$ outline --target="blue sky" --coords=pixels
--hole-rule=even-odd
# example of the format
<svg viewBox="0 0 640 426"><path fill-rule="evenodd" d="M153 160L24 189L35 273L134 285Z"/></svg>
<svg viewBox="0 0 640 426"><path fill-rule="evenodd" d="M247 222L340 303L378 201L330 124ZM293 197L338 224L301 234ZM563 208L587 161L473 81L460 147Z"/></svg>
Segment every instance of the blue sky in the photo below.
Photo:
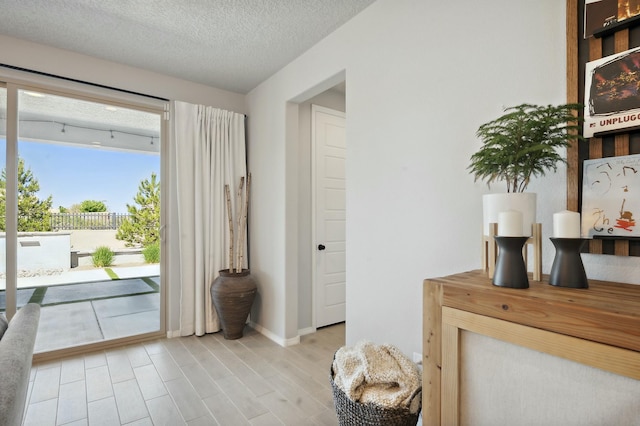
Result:
<svg viewBox="0 0 640 426"><path fill-rule="evenodd" d="M79 148L62 145L19 141L19 155L25 162L25 166L30 169L40 185L39 199L53 195L53 208L62 206L67 208L74 204L78 204L85 200L104 201L110 212L127 213L126 204L134 204L133 200L138 190L139 182L150 178L153 171L160 178L160 156L156 154L143 154L103 150L92 148ZM6 142L2 139L0 153L0 167L5 170Z"/></svg>

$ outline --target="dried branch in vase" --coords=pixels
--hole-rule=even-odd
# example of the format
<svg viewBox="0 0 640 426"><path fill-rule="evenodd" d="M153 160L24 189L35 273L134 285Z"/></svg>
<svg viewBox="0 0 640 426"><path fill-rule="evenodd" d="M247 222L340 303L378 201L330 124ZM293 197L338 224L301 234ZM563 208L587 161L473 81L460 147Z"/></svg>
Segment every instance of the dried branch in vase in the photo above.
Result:
<svg viewBox="0 0 640 426"><path fill-rule="evenodd" d="M242 272L246 233L247 219L250 191L251 173L247 177L245 186L245 176L241 177L240 183L238 187L237 200L236 204L240 206L236 220L234 220L233 215L234 210L232 206L229 185L225 184L225 190L229 231L229 272L234 272L238 273ZM234 224L237 224L237 233L234 229ZM237 235L237 241L235 238Z"/></svg>

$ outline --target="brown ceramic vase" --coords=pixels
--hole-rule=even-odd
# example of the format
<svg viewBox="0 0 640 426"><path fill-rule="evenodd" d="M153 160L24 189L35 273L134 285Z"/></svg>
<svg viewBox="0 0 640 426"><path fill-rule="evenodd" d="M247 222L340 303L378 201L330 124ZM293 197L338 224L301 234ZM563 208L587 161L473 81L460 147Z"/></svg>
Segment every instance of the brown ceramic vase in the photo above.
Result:
<svg viewBox="0 0 640 426"><path fill-rule="evenodd" d="M219 317L224 338L230 340L238 339L242 337L244 328L254 300L257 292L257 286L255 280L248 269L243 269L242 272L231 272L227 269L219 271L219 275L212 284L210 290L213 303Z"/></svg>

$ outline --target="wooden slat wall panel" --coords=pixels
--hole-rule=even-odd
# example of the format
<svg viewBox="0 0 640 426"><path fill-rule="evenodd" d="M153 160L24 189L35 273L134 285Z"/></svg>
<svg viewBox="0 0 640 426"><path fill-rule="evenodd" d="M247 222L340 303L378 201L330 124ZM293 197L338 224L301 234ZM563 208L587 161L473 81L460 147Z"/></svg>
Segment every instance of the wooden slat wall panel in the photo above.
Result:
<svg viewBox="0 0 640 426"><path fill-rule="evenodd" d="M571 13L570 11L577 11L577 0L567 0L566 28L567 42L567 103L577 103L579 98L578 80L577 78L579 71L579 61L577 37L578 28L577 19L577 13ZM579 149L578 142L573 142L567 149L567 208L572 211L580 211L580 208L577 189L579 185Z"/></svg>
<svg viewBox="0 0 640 426"><path fill-rule="evenodd" d="M566 0L567 12L567 102L584 102L583 96L579 95L580 91L578 87L581 77L579 73L583 73L585 61L580 61L582 49L585 53L584 57L591 61L638 46L637 36L633 36L629 28L620 30L611 35L600 38L592 37L585 41L579 24L583 18L583 12L582 8L584 0ZM572 146L567 151L567 209L575 211L581 211L581 178L582 160L633 154L637 153L633 147L639 144L638 136L632 137L630 132L622 132L614 136L594 137ZM606 241L595 239L588 242L588 252L596 254L613 254L621 256L640 256L640 242L626 240ZM582 150L580 144L587 144Z"/></svg>

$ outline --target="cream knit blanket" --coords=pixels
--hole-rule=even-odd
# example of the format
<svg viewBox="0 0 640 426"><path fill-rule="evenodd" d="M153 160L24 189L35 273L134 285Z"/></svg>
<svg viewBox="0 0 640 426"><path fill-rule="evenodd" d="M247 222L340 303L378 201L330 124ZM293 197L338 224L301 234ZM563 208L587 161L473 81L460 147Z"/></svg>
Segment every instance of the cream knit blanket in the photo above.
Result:
<svg viewBox="0 0 640 426"><path fill-rule="evenodd" d="M334 382L351 400L363 403L372 403L385 408L400 407L409 407L412 397L421 386L421 380L420 373L416 365L394 346L390 345L376 345L368 341L360 341L353 347L342 347L336 352L333 364Z"/></svg>

